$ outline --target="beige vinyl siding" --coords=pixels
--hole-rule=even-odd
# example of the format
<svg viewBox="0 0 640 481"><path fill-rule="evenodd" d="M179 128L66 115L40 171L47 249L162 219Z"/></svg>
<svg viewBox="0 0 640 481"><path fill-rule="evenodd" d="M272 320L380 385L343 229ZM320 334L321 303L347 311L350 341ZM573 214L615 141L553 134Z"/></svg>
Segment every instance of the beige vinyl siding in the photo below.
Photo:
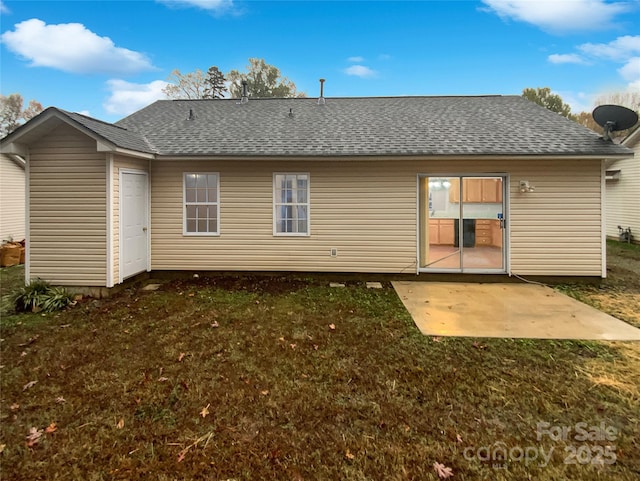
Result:
<svg viewBox="0 0 640 481"><path fill-rule="evenodd" d="M416 220L415 177L406 172L398 172L389 164L350 162L182 162L155 162L152 166L152 269L170 269L296 271L415 272L415 224ZM311 235L307 237L273 236L273 176L274 172L308 172L310 176L310 221ZM183 172L220 172L220 237L183 236ZM339 250L336 258L330 256L330 248ZM383 192L394 192L392 197Z"/></svg>
<svg viewBox="0 0 640 481"><path fill-rule="evenodd" d="M0 241L10 240L17 241L22 241L25 237L25 169L8 156L0 154L0 177L1 181L0 190Z"/></svg>
<svg viewBox="0 0 640 481"><path fill-rule="evenodd" d="M512 272L521 275L601 276L602 249L601 162L588 160L558 162L538 161L524 165L514 162L511 174L510 195L511 204L510 221L511 262ZM519 193L519 180L528 180L535 188L535 192Z"/></svg>
<svg viewBox="0 0 640 481"><path fill-rule="evenodd" d="M412 273L416 272L417 228L417 174L509 173L511 177L511 264L513 272L522 275L560 275L601 276L600 160L526 161L440 161L328 161L306 162L291 161L181 162L153 162L151 175L152 207L152 270L243 270L377 272ZM220 237L189 237L182 234L183 218L182 172L220 172ZM273 235L273 172L308 172L310 176L310 215L311 235L307 237L281 237ZM517 183L523 178L536 187L536 192L520 195ZM330 257L330 248L337 248L337 258Z"/></svg>
<svg viewBox="0 0 640 481"><path fill-rule="evenodd" d="M39 277L58 285L106 286L106 154L96 152L96 142L71 127L64 125L56 128L31 146L29 152L29 167L30 234L29 238L30 274L32 278Z"/></svg>
<svg viewBox="0 0 640 481"><path fill-rule="evenodd" d="M119 257L120 253L119 236L119 228L120 200L119 181L120 169L138 170L148 172L149 160L137 159L116 155L113 160L113 171L112 175L113 187L112 193L113 211L113 215L112 220L113 224L112 233L112 254L113 278L115 283L118 283L119 275Z"/></svg>
<svg viewBox="0 0 640 481"><path fill-rule="evenodd" d="M636 157L621 160L607 166L607 170L620 170L620 179L606 181L606 201L607 235L618 238L619 231L616 226L620 225L624 228L630 227L635 241L640 242L640 141L633 147Z"/></svg>

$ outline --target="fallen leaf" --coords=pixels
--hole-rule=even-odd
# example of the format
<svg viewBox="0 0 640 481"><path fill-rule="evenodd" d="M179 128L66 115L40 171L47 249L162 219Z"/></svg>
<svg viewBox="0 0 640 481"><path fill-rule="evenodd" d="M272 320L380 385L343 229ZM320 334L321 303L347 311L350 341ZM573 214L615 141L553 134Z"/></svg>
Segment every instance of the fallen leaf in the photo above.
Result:
<svg viewBox="0 0 640 481"><path fill-rule="evenodd" d="M17 345L20 347L25 347L33 343L41 336L37 335L34 335L36 336L31 337L24 343Z"/></svg>
<svg viewBox="0 0 640 481"><path fill-rule="evenodd" d="M6 446L6 444L0 444L0 455L3 452Z"/></svg>
<svg viewBox="0 0 640 481"><path fill-rule="evenodd" d="M285 340L285 338L284 337L280 337L278 340L282 342L286 341Z"/></svg>
<svg viewBox="0 0 640 481"><path fill-rule="evenodd" d="M336 328L335 323L334 325L333 323L329 325L329 329L331 330L335 330Z"/></svg>
<svg viewBox="0 0 640 481"><path fill-rule="evenodd" d="M65 397L60 396L56 398L56 403L61 404L66 402L67 401L63 398Z"/></svg>
<svg viewBox="0 0 640 481"><path fill-rule="evenodd" d="M161 382L165 382L169 380L169 378L165 377L162 377L158 378L158 381Z"/></svg>
<svg viewBox="0 0 640 481"><path fill-rule="evenodd" d="M208 405L201 410L200 414L204 419L209 413L209 409L208 409L210 406L210 402Z"/></svg>
<svg viewBox="0 0 640 481"><path fill-rule="evenodd" d="M453 476L452 468L448 467L447 467L443 464L436 462L432 465L437 474L439 478L444 479L446 479Z"/></svg>
<svg viewBox="0 0 640 481"><path fill-rule="evenodd" d="M456 437L457 438L457 442L461 443L463 442L462 438L458 433Z"/></svg>
<svg viewBox="0 0 640 481"><path fill-rule="evenodd" d="M349 449L348 448L345 454L345 458L350 459L348 460L353 460L355 457L355 455L351 453Z"/></svg>
<svg viewBox="0 0 640 481"><path fill-rule="evenodd" d="M42 435L43 431L36 428L37 427L34 427L30 428L29 433L26 437L28 447L32 447L39 442L40 439Z"/></svg>
<svg viewBox="0 0 640 481"><path fill-rule="evenodd" d="M49 434L55 432L57 429L56 423L54 422L53 421L50 425L45 428L45 433Z"/></svg>
<svg viewBox="0 0 640 481"><path fill-rule="evenodd" d="M477 342L475 342L471 345L475 348L478 349L483 350L487 348L487 346L479 343Z"/></svg>
<svg viewBox="0 0 640 481"><path fill-rule="evenodd" d="M10 410L13 411L15 411L19 409L20 407L20 405L16 403L14 403L10 406Z"/></svg>
<svg viewBox="0 0 640 481"><path fill-rule="evenodd" d="M219 327L219 323L216 321L214 321L211 325L212 328L217 328Z"/></svg>
<svg viewBox="0 0 640 481"><path fill-rule="evenodd" d="M29 389L35 385L38 381L31 381L29 382L23 386L23 391Z"/></svg>
<svg viewBox="0 0 640 481"><path fill-rule="evenodd" d="M184 358L186 354L187 353L181 352L178 358L178 362L181 362Z"/></svg>
<svg viewBox="0 0 640 481"><path fill-rule="evenodd" d="M188 296L190 297L194 297L195 295L195 293L189 293Z"/></svg>
<svg viewBox="0 0 640 481"><path fill-rule="evenodd" d="M440 342L442 341L441 337L432 337L432 341L435 342Z"/></svg>
<svg viewBox="0 0 640 481"><path fill-rule="evenodd" d="M290 344L291 349L295 349L296 348L296 344L295 343L291 343L293 344Z"/></svg>
<svg viewBox="0 0 640 481"><path fill-rule="evenodd" d="M20 357L24 357L28 354L27 353L26 351L22 351L20 355Z"/></svg>
<svg viewBox="0 0 640 481"><path fill-rule="evenodd" d="M264 396L265 396L269 394L269 390L264 390L259 393Z"/></svg>
<svg viewBox="0 0 640 481"><path fill-rule="evenodd" d="M121 418L118 422L116 426L118 429L122 429L124 427L125 423L124 418Z"/></svg>

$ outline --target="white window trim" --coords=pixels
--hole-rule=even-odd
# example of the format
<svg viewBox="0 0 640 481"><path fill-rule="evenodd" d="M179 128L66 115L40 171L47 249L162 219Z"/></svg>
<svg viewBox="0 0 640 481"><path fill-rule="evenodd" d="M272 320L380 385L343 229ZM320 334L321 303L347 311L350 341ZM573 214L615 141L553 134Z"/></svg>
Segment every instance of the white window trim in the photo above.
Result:
<svg viewBox="0 0 640 481"><path fill-rule="evenodd" d="M221 227L220 210L220 172L183 172L183 186L182 190L183 196L182 201L183 223L183 236L212 237L216 237L220 236ZM215 204L217 209L217 232L187 232L187 212L186 189L186 176L191 174L206 175L216 175L216 183L217 201ZM197 205L211 205L215 203L210 202L205 203L189 202L190 205L196 204Z"/></svg>
<svg viewBox="0 0 640 481"><path fill-rule="evenodd" d="M274 172L272 179L272 198L273 210L272 215L273 231L273 235L279 237L311 237L311 208L310 187L311 181L309 172ZM300 205L306 205L307 209L307 232L277 232L277 227L276 190L276 175L292 175L301 176L303 175L307 177L307 202L304 204L297 204Z"/></svg>

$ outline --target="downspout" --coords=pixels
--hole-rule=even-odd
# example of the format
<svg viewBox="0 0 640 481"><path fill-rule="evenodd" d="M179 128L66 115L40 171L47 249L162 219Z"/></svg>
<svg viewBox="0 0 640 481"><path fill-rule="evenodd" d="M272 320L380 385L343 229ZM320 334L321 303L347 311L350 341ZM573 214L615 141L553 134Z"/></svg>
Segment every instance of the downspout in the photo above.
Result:
<svg viewBox="0 0 640 481"><path fill-rule="evenodd" d="M601 263L602 269L601 274L601 278L605 279L607 276L607 257L606 234L606 166L606 159L601 160L601 210L600 214L601 226Z"/></svg>
<svg viewBox="0 0 640 481"><path fill-rule="evenodd" d="M30 230L30 152L28 152L24 159L25 161L25 269L24 273L25 279L25 285L28 285L30 281Z"/></svg>
<svg viewBox="0 0 640 481"><path fill-rule="evenodd" d="M113 246L113 192L114 188L113 175L113 171L114 161L112 153L107 153L106 158L106 166L107 170L106 175L106 250L106 287L111 289L114 285Z"/></svg>

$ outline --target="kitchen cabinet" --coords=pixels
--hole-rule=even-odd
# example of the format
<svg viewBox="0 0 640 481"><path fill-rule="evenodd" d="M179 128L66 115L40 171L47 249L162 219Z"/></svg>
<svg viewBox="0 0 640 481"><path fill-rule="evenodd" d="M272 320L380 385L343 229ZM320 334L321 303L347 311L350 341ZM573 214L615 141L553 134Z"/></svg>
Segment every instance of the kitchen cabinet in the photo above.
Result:
<svg viewBox="0 0 640 481"><path fill-rule="evenodd" d="M440 244L449 245L454 245L454 219L440 219L439 232L439 240Z"/></svg>
<svg viewBox="0 0 640 481"><path fill-rule="evenodd" d="M502 247L502 230L500 226L500 220L490 219L476 219L476 246L485 246Z"/></svg>
<svg viewBox="0 0 640 481"><path fill-rule="evenodd" d="M474 246L479 247L483 246L502 247L502 230L500 226L500 220L494 219L475 219L475 237ZM428 232L430 245L450 245L452 246L457 244L455 236L457 219L429 219L429 230ZM471 222L471 220L467 220L464 222Z"/></svg>
<svg viewBox="0 0 640 481"><path fill-rule="evenodd" d="M492 245L492 235L491 224L492 220L488 219L476 219L476 246L488 246Z"/></svg>
<svg viewBox="0 0 640 481"><path fill-rule="evenodd" d="M496 247L502 247L503 243L503 230L501 229L500 220L492 220L491 223L492 241L492 245Z"/></svg>
<svg viewBox="0 0 640 481"><path fill-rule="evenodd" d="M481 201L484 203L502 203L502 179L489 178L491 179L482 179L482 188Z"/></svg>
<svg viewBox="0 0 640 481"><path fill-rule="evenodd" d="M451 184L449 188L449 201L452 203L460 203L460 182L459 178L455 177L450 179Z"/></svg>
<svg viewBox="0 0 640 481"><path fill-rule="evenodd" d="M502 179L498 178L463 178L463 194L464 202L469 203L502 203ZM449 189L449 201L452 203L460 203L460 183L459 178L450 178L451 185Z"/></svg>
<svg viewBox="0 0 640 481"><path fill-rule="evenodd" d="M454 219L429 219L429 243L432 245L454 245Z"/></svg>

